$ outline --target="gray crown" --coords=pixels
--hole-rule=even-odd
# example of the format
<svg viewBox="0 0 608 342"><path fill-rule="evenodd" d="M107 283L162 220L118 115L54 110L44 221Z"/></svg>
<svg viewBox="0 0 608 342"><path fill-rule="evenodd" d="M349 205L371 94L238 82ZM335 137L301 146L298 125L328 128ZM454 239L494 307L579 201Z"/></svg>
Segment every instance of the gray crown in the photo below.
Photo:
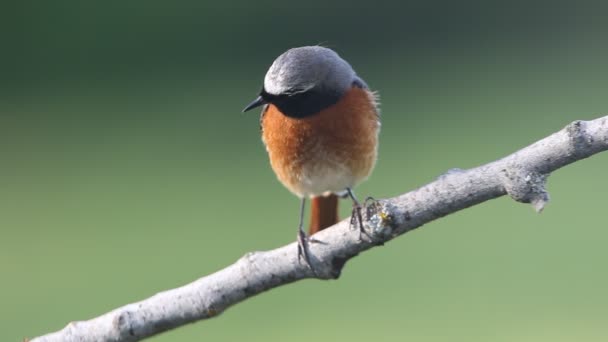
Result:
<svg viewBox="0 0 608 342"><path fill-rule="evenodd" d="M350 65L331 49L318 46L308 46L290 49L278 57L269 68L264 80L264 90L271 95L295 94L313 90L329 91L341 94L347 90L357 78L355 72Z"/></svg>

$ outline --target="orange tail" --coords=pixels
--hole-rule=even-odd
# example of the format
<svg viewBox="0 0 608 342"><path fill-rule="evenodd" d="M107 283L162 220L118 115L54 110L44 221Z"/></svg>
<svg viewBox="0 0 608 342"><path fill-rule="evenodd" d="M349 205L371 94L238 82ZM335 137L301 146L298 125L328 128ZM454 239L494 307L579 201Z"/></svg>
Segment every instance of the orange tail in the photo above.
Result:
<svg viewBox="0 0 608 342"><path fill-rule="evenodd" d="M326 197L322 196L314 197L311 200L311 217L309 231L309 236L321 230L333 225L339 221L338 214L338 197L333 194Z"/></svg>

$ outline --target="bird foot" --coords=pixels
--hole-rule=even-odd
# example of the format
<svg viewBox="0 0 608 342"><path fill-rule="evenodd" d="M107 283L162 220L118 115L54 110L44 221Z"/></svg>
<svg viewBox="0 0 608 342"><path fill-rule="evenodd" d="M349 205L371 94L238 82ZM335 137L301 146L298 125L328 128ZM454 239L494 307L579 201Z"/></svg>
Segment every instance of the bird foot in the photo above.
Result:
<svg viewBox="0 0 608 342"><path fill-rule="evenodd" d="M310 260L309 247L309 243L314 243L319 241L306 235L306 233L301 229L299 229L297 237L298 247L298 262L301 262L303 258L304 261L311 270L316 277L317 273Z"/></svg>
<svg viewBox="0 0 608 342"><path fill-rule="evenodd" d="M363 235L367 236L371 241L371 236L367 232L364 226L363 219L362 210L367 207L367 198L363 206L358 202L353 201L353 209L351 215L350 225L352 229L358 228L359 232L359 237L358 239L360 242L363 241Z"/></svg>

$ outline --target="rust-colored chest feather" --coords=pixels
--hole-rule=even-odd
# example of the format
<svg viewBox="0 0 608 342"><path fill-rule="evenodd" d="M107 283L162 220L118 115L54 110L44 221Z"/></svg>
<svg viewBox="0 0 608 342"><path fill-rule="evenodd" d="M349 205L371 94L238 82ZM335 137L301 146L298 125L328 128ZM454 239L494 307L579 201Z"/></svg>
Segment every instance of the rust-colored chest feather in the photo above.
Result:
<svg viewBox="0 0 608 342"><path fill-rule="evenodd" d="M280 181L291 191L301 197L321 194L327 192L338 192L355 185L365 179L371 172L375 163L377 154L378 135L380 124L374 95L366 89L352 87L337 103L316 114L303 118L292 118L285 115L275 106L270 103L261 118L262 138L269 154L271 165Z"/></svg>

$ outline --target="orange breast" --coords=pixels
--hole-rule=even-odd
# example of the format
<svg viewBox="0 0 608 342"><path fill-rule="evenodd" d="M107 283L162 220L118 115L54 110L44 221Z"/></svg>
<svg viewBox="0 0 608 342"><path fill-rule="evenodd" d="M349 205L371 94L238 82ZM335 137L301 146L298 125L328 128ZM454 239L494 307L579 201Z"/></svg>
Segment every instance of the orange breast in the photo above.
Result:
<svg viewBox="0 0 608 342"><path fill-rule="evenodd" d="M377 155L378 135L380 124L374 95L367 90L353 86L337 103L311 116L303 118L292 118L282 114L276 106L269 104L262 118L262 139L267 149L271 165L279 180L292 192L300 197L318 195L328 192L339 192L354 186L369 176L374 166Z"/></svg>

